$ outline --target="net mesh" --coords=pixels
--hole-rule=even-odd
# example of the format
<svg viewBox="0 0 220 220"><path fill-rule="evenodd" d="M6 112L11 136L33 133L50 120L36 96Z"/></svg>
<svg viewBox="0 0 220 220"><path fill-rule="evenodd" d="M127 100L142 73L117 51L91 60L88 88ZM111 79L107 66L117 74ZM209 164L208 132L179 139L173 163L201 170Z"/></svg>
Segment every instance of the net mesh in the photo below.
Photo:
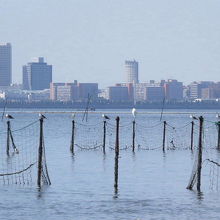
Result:
<svg viewBox="0 0 220 220"><path fill-rule="evenodd" d="M39 146L39 121L35 121L26 126L16 130L12 130L11 125L6 128L6 132L1 132L0 135L0 183L9 185L10 184L14 184L33 185L33 183L36 183L37 177L38 148ZM49 177L46 164L45 148L43 145L42 166L42 182L45 182L45 179L43 176ZM45 172L48 175L44 175Z"/></svg>
<svg viewBox="0 0 220 220"><path fill-rule="evenodd" d="M203 160L202 165L202 183L203 189L217 190L219 189L220 175L220 167L219 150L216 150L218 141L217 142L218 136L218 123L215 122L205 121L202 131L202 156ZM199 150L197 150L195 154L194 164L192 170L191 174L187 188L192 189L193 187L197 182L198 158ZM209 186L206 184L209 183Z"/></svg>
<svg viewBox="0 0 220 220"><path fill-rule="evenodd" d="M154 124L148 126L142 123L138 122L136 128L136 138L135 140L139 150L141 149L144 150L152 150L161 149L162 147L163 129L163 125L161 122Z"/></svg>
<svg viewBox="0 0 220 220"><path fill-rule="evenodd" d="M120 121L119 128L119 140L120 150L125 150L134 148L140 150L155 150L163 148L164 126L164 122L151 122L151 124L147 125L143 122L137 121L134 125L133 121L128 122L124 123ZM198 122L194 122L193 126L191 121L181 126L176 126L166 122L165 131L165 141L164 146L165 150L177 150L196 149L198 145L198 141L199 127ZM94 149L99 149L103 146L104 140L104 126L103 122L95 124L84 124L76 123L75 131L74 136L74 140L75 146L81 149L89 150ZM204 148L216 148L217 144L217 133L216 125L213 121L212 123L206 123L203 130L204 142ZM108 121L106 123L106 133L105 138L106 142L106 148L113 149L115 148L116 134L116 122Z"/></svg>
<svg viewBox="0 0 220 220"><path fill-rule="evenodd" d="M119 126L119 149L122 150L126 150L132 147L132 133L133 129L132 122L128 122L127 124L122 124L122 122ZM116 135L116 124L113 124L109 122L107 124L107 143L110 150L111 150L115 149Z"/></svg>
<svg viewBox="0 0 220 220"><path fill-rule="evenodd" d="M75 123L75 135L74 133L75 141L75 146L82 150L91 150L100 149L103 145L103 123L91 124L86 123L84 124L79 123Z"/></svg>

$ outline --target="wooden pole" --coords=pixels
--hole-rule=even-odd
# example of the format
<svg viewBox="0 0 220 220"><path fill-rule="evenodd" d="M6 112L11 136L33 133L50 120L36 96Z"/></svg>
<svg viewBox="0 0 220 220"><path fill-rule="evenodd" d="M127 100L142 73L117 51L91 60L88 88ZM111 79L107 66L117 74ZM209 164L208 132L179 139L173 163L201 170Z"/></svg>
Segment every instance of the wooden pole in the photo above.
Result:
<svg viewBox="0 0 220 220"><path fill-rule="evenodd" d="M201 115L199 118L199 144L198 148L199 146L198 153L198 158L197 173L197 191L199 191L200 193L201 185L201 178L202 162L202 146L203 130L203 125L204 119Z"/></svg>
<svg viewBox="0 0 220 220"><path fill-rule="evenodd" d="M37 184L40 189L41 186L42 170L42 164L43 148L43 118L40 118L40 133L39 142L38 157L38 173Z"/></svg>
<svg viewBox="0 0 220 220"><path fill-rule="evenodd" d="M190 149L193 150L194 138L194 121L192 121L191 124L191 145Z"/></svg>
<svg viewBox="0 0 220 220"><path fill-rule="evenodd" d="M118 116L116 119L116 135L115 150L115 171L114 169L115 180L114 184L115 194L119 193L118 192L118 167L119 151L119 123L120 119Z"/></svg>
<svg viewBox="0 0 220 220"><path fill-rule="evenodd" d="M74 153L74 143L75 139L74 141L75 137L75 122L76 121L72 120L72 132L71 141L70 150L73 155Z"/></svg>
<svg viewBox="0 0 220 220"><path fill-rule="evenodd" d="M9 156L10 142L10 122L8 119L7 124L7 138L6 151L7 156Z"/></svg>
<svg viewBox="0 0 220 220"><path fill-rule="evenodd" d="M132 137L132 150L134 153L135 149L135 126L136 124L135 119L132 124L133 124L133 128Z"/></svg>
<svg viewBox="0 0 220 220"><path fill-rule="evenodd" d="M163 152L165 152L165 148L166 134L166 128L167 122L165 121L162 123L164 124L163 129Z"/></svg>
<svg viewBox="0 0 220 220"><path fill-rule="evenodd" d="M103 151L104 155L106 152L105 148L106 144L106 122L104 119L103 126Z"/></svg>
<svg viewBox="0 0 220 220"><path fill-rule="evenodd" d="M220 150L220 121L218 121L217 124L218 137L217 144L217 149Z"/></svg>

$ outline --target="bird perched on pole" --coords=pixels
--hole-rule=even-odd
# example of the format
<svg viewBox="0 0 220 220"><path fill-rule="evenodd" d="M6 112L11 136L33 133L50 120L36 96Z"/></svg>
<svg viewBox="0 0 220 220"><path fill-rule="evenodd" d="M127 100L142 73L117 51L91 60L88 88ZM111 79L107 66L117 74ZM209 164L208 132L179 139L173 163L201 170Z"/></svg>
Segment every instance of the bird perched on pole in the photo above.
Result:
<svg viewBox="0 0 220 220"><path fill-rule="evenodd" d="M103 114L102 113L102 117L105 119L110 120L110 119L107 115Z"/></svg>
<svg viewBox="0 0 220 220"><path fill-rule="evenodd" d="M8 119L14 119L14 117L12 115L8 114L7 114L4 116Z"/></svg>
<svg viewBox="0 0 220 220"><path fill-rule="evenodd" d="M137 113L137 112L135 108L132 109L132 114L135 120Z"/></svg>
<svg viewBox="0 0 220 220"><path fill-rule="evenodd" d="M42 119L46 119L46 118L43 114L39 113L39 118Z"/></svg>
<svg viewBox="0 0 220 220"><path fill-rule="evenodd" d="M190 119L191 118L194 120L198 120L198 118L192 115L190 115Z"/></svg>

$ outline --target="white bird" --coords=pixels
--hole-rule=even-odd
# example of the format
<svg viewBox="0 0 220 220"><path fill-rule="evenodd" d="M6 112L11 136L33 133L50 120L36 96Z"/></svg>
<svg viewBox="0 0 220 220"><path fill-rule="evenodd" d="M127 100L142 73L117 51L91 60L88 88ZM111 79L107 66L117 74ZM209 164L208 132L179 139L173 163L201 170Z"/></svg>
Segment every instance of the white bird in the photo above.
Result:
<svg viewBox="0 0 220 220"><path fill-rule="evenodd" d="M216 114L216 118L220 119L220 114L218 114L220 113Z"/></svg>
<svg viewBox="0 0 220 220"><path fill-rule="evenodd" d="M105 119L110 120L110 119L107 115L103 114L102 113L102 117Z"/></svg>
<svg viewBox="0 0 220 220"><path fill-rule="evenodd" d="M4 116L8 119L14 119L14 117L12 115L8 114L7 114Z"/></svg>
<svg viewBox="0 0 220 220"><path fill-rule="evenodd" d="M134 107L132 110L132 114L134 118L136 117L137 113L136 109Z"/></svg>
<svg viewBox="0 0 220 220"><path fill-rule="evenodd" d="M72 113L72 116L71 116L73 120L75 117L75 113Z"/></svg>
<svg viewBox="0 0 220 220"><path fill-rule="evenodd" d="M46 118L43 114L39 113L40 120L41 119L46 119Z"/></svg>
<svg viewBox="0 0 220 220"><path fill-rule="evenodd" d="M198 118L192 115L190 115L190 119L191 118L194 120L198 120Z"/></svg>

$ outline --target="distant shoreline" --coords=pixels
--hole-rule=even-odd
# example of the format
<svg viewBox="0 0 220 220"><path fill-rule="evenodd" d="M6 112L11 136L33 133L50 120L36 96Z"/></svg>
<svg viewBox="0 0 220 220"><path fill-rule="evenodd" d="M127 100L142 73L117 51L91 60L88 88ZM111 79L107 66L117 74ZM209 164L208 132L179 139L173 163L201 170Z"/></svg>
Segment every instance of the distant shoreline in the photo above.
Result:
<svg viewBox="0 0 220 220"><path fill-rule="evenodd" d="M53 102L49 101L33 102L25 102L9 101L5 104L5 101L1 101L0 104L0 109L3 109L5 105L6 104L6 108L15 109L70 109L74 109L80 111L86 110L85 109L88 103L84 102ZM161 110L163 106L163 104L159 102L151 103L136 103L136 106L132 103L128 102L122 103L100 102L92 102L89 106L88 110L103 109L130 109L134 107L138 109L155 109ZM164 106L164 110L169 109L185 109L204 110L202 109L211 110L220 110L220 102L210 101L204 101L200 102L166 102Z"/></svg>

